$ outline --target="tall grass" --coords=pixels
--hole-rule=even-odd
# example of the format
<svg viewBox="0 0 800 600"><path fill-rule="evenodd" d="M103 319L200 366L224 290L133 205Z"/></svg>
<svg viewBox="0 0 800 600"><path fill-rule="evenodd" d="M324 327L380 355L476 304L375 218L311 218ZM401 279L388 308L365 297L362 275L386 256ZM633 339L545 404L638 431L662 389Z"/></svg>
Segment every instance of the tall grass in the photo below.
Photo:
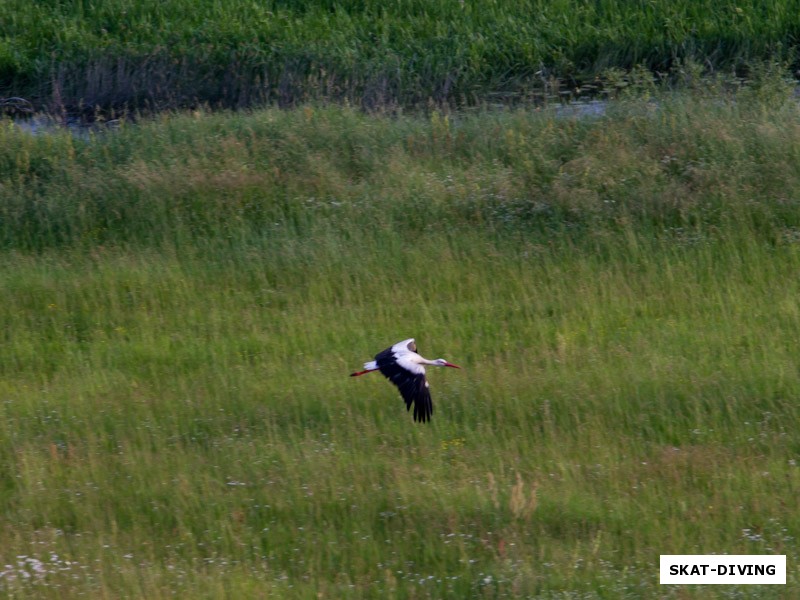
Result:
<svg viewBox="0 0 800 600"><path fill-rule="evenodd" d="M605 0L598 2L571 0L493 3L453 0L442 2L230 2L171 0L164 2L31 2L5 0L0 15L0 90L11 90L6 95L30 96L52 109L143 108L155 109L201 103L238 107L262 103L296 104L313 99L345 100L368 108L434 102L481 103L510 93L524 96L550 85L551 76L563 80L567 91L578 82L590 83L608 68L629 69L641 63L654 71L667 72L679 61L695 60L716 70L728 70L766 59L792 60L800 23L795 4L786 0L725 2L660 0L646 3Z"/></svg>
<svg viewBox="0 0 800 600"><path fill-rule="evenodd" d="M0 247L28 250L75 245L89 247L110 243L183 243L266 238L267 244L283 235L358 235L366 227L403 231L414 237L421 230L434 232L481 228L502 236L531 234L590 238L629 228L654 236L703 237L740 222L771 243L790 235L799 226L797 209L800 135L797 104L774 81L732 97L664 96L657 102L626 101L611 106L606 117L593 119L557 118L553 112L523 110L450 115L371 117L350 109L307 106L303 110L210 115L199 112L164 116L143 124L81 138L66 132L34 137L9 122L0 129Z"/></svg>
<svg viewBox="0 0 800 600"><path fill-rule="evenodd" d="M658 586L658 554L778 553L798 562L798 363L797 128L797 107L752 101L701 103L684 97L652 103L624 103L600 120L568 120L542 112L384 119L333 108L231 115L176 115L85 141L68 136L26 137L10 125L3 128L3 252L0 264L0 507L0 593L10 597L453 597L721 598L752 591L757 597L779 598L792 588L682 588ZM380 377L351 380L346 374L384 346L413 335L426 356L444 356L465 368L429 374L436 408L431 424L414 424L393 387ZM790 565L789 586L799 583Z"/></svg>

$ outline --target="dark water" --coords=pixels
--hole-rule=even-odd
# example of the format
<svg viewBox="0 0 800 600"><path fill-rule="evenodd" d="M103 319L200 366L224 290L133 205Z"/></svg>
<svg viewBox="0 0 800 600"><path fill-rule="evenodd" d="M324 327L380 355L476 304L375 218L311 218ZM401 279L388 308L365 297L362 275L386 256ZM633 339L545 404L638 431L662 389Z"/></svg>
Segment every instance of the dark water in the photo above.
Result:
<svg viewBox="0 0 800 600"><path fill-rule="evenodd" d="M77 138L89 140L93 134L112 131L118 128L122 124L119 120L89 123L78 118L56 118L46 115L35 114L35 115L11 118L14 126L25 132L35 135L44 135L64 131L68 131Z"/></svg>
<svg viewBox="0 0 800 600"><path fill-rule="evenodd" d="M121 120L88 123L80 118L57 118L41 114L11 117L11 122L22 131L35 135L42 135L66 131L78 138L87 140L91 139L92 135L117 130L121 124ZM567 103L555 103L538 108L543 112L553 113L556 117L571 118L584 118L601 117L605 115L608 104L608 100L587 100Z"/></svg>

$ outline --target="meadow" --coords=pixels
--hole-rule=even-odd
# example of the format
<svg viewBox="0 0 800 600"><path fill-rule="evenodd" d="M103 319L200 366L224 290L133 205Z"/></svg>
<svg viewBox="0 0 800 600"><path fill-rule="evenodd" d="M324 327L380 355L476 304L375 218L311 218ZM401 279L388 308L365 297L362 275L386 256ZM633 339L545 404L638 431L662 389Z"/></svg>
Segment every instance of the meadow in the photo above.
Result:
<svg viewBox="0 0 800 600"><path fill-rule="evenodd" d="M798 585L800 360L800 108L774 79L729 97L715 90L618 101L596 118L565 118L547 109L382 116L327 106L231 113L176 113L82 137L66 131L32 137L7 121L0 128L0 511L0 593L3 597L560 598L784 598ZM663 587L658 585L658 556L673 553L787 554L788 587ZM428 358L444 357L464 368L430 373L435 412L429 424L414 424L395 389L378 375L351 380L347 375L386 346L412 335Z"/></svg>
<svg viewBox="0 0 800 600"><path fill-rule="evenodd" d="M665 77L681 64L693 61L712 71L745 74L756 61L779 60L800 68L795 50L800 34L800 11L795 0L651 0L643 3L620 0L534 0L489 3L477 0L312 1L186 0L108 0L103 2L3 0L0 21L0 97L20 96L52 112L130 111L206 105L238 108L273 103L289 106L320 100L344 101L370 109L427 104L470 105L526 100L536 96L599 92L604 87L607 69L629 70L639 64Z"/></svg>

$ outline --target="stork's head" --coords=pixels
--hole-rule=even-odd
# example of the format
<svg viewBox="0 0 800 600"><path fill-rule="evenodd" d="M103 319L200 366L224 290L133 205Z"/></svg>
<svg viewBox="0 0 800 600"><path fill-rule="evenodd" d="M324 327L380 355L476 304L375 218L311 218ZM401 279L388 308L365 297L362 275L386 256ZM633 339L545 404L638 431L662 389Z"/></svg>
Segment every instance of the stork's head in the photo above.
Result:
<svg viewBox="0 0 800 600"><path fill-rule="evenodd" d="M460 367L454 364L453 364L442 358L439 358L434 361L435 365L438 366L455 368L459 368L460 370Z"/></svg>

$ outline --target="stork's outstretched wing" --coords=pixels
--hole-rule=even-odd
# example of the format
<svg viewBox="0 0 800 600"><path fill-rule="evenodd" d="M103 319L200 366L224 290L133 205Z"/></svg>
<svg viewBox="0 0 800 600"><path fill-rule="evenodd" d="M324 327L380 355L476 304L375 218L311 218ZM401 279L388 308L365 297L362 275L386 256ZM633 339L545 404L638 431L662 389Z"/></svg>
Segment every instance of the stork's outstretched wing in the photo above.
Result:
<svg viewBox="0 0 800 600"><path fill-rule="evenodd" d="M376 355L375 360L381 373L398 388L409 410L414 406L413 417L415 421L427 422L431 418L433 411L432 399L430 394L428 382L425 375L425 370L423 366L409 360L402 354L398 355L395 345Z"/></svg>

